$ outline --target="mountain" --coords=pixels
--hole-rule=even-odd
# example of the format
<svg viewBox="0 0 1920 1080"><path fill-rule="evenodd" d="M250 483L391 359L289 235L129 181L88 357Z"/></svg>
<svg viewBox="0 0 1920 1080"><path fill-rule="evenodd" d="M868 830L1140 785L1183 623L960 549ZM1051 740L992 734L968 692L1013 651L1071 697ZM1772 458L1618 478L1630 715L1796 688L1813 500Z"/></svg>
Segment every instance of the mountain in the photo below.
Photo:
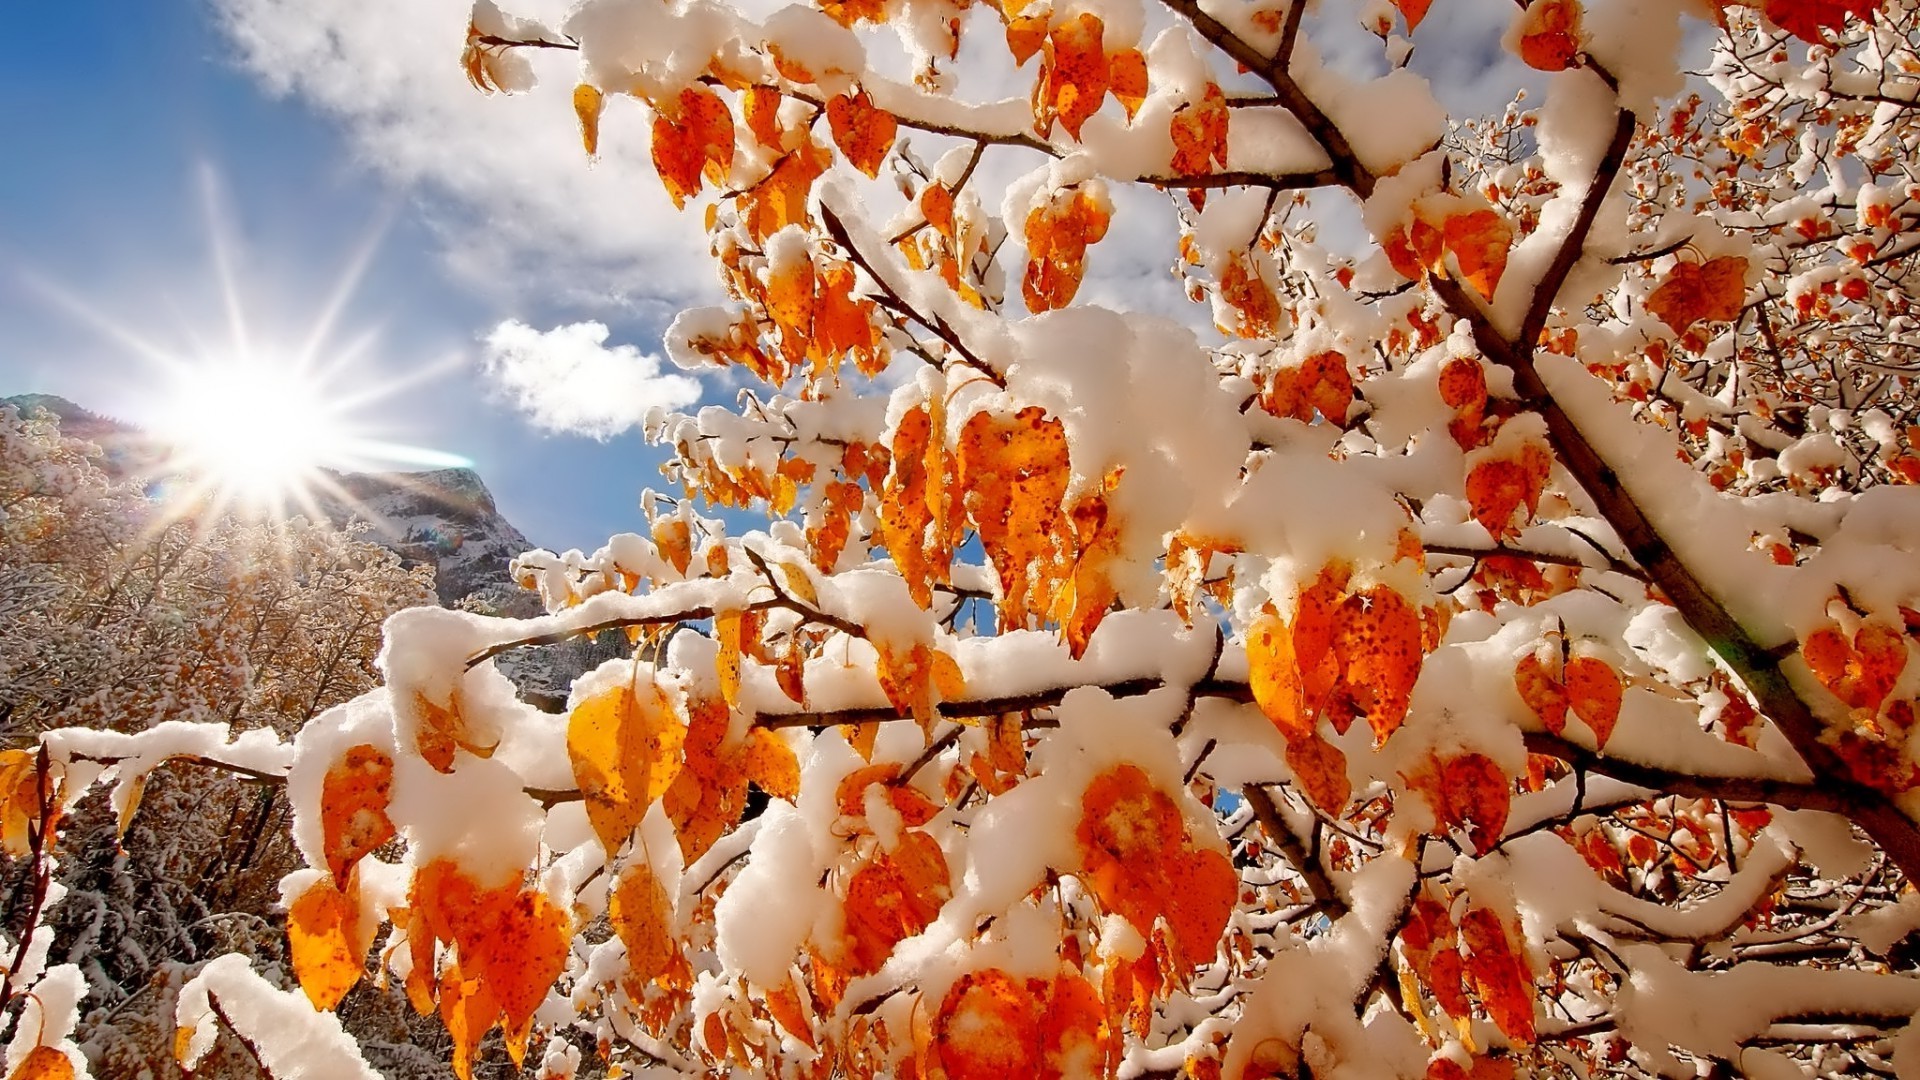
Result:
<svg viewBox="0 0 1920 1080"><path fill-rule="evenodd" d="M537 615L537 599L512 583L508 568L512 558L536 546L498 511L492 495L476 472L465 467L408 473L327 473L327 478L338 491L322 493L319 508L336 524L362 520L373 526L371 538L411 561L434 566L438 599L447 607L466 601L507 615Z"/></svg>

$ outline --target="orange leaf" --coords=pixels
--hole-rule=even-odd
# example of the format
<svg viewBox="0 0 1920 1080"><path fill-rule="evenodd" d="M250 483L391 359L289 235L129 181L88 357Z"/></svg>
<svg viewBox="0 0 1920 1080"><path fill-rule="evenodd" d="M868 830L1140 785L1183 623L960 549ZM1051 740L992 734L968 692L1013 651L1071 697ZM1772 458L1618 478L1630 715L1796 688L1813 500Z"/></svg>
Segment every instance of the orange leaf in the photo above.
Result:
<svg viewBox="0 0 1920 1080"><path fill-rule="evenodd" d="M1407 33L1412 34L1424 18L1433 0L1393 0L1394 5L1400 12L1405 22Z"/></svg>
<svg viewBox="0 0 1920 1080"><path fill-rule="evenodd" d="M609 921L626 949L629 973L643 986L668 971L677 950L671 932L673 918L672 903L645 859L633 859L622 871L609 896L607 912Z"/></svg>
<svg viewBox="0 0 1920 1080"><path fill-rule="evenodd" d="M1540 718L1544 726L1553 734L1560 735L1564 731L1569 704L1559 668L1560 662L1558 651L1553 649L1549 661L1543 662L1538 653L1528 653L1521 658L1515 668L1515 683L1520 696Z"/></svg>
<svg viewBox="0 0 1920 1080"><path fill-rule="evenodd" d="M598 88L586 83L577 85L573 95L573 106L579 121L583 146L587 155L591 158L597 154L599 124L604 105L603 94Z"/></svg>
<svg viewBox="0 0 1920 1080"><path fill-rule="evenodd" d="M1877 713L1897 681L1907 662L1907 647L1899 630L1876 623L1864 623L1850 643L1839 630L1829 627L1813 632L1802 645L1802 654L1820 682L1850 708Z"/></svg>
<svg viewBox="0 0 1920 1080"><path fill-rule="evenodd" d="M1584 656L1574 658L1566 663L1565 678L1568 704L1594 733L1597 747L1604 748L1618 720L1623 698L1623 685L1620 675L1609 665L1596 657Z"/></svg>
<svg viewBox="0 0 1920 1080"><path fill-rule="evenodd" d="M1487 854L1502 840L1511 805L1512 783L1492 760L1478 753L1466 753L1442 759L1431 755L1419 771L1407 778L1409 786L1424 797L1435 814L1442 832L1465 827L1478 855Z"/></svg>
<svg viewBox="0 0 1920 1080"><path fill-rule="evenodd" d="M441 978L439 995L440 1014L454 1045L452 1065L458 1080L472 1080L472 1059L481 1041L499 1019L501 1007L481 979L463 977L459 963L448 965Z"/></svg>
<svg viewBox="0 0 1920 1080"><path fill-rule="evenodd" d="M1423 655L1420 621L1411 605L1396 590L1377 584L1350 596L1342 605L1333 645L1345 662L1345 681L1357 705L1365 712L1375 735L1375 747L1382 745L1406 717L1411 690L1422 665Z"/></svg>
<svg viewBox="0 0 1920 1080"><path fill-rule="evenodd" d="M1047 39L1049 19L1046 14L1030 16L1015 16L1008 19L1006 29L1007 44L1018 68L1023 66L1033 55L1041 50Z"/></svg>
<svg viewBox="0 0 1920 1080"><path fill-rule="evenodd" d="M782 1029L796 1036L810 1049L817 1049L812 1027L808 1020L799 996L793 986L787 985L768 990L765 999L769 1013Z"/></svg>
<svg viewBox="0 0 1920 1080"><path fill-rule="evenodd" d="M1513 236L1512 227L1498 214L1489 208L1448 216L1444 228L1444 244L1453 253L1464 281L1485 298L1491 299L1505 268Z"/></svg>
<svg viewBox="0 0 1920 1080"><path fill-rule="evenodd" d="M1126 918L1144 936L1152 938L1157 920L1164 918L1171 934L1174 963L1186 971L1212 960L1238 894L1238 880L1226 855L1195 844L1175 803L1136 766L1124 763L1095 777L1082 795L1082 815L1075 834L1081 861L1079 873L1104 909Z"/></svg>
<svg viewBox="0 0 1920 1080"><path fill-rule="evenodd" d="M683 518L659 518L652 523L653 539L659 550L681 575L685 576L691 564L692 553L690 527Z"/></svg>
<svg viewBox="0 0 1920 1080"><path fill-rule="evenodd" d="M1476 463L1467 476L1465 490L1475 520L1481 523L1496 540L1518 535L1521 525L1532 519L1551 469L1551 458L1547 450L1537 442L1529 441L1522 445L1516 458L1485 458ZM1523 508L1525 512L1517 525L1514 520L1515 513Z"/></svg>
<svg viewBox="0 0 1920 1080"><path fill-rule="evenodd" d="M714 636L718 644L717 673L722 698L730 708L738 706L742 679L742 657L746 624L744 612L736 610L715 613L712 624Z"/></svg>
<svg viewBox="0 0 1920 1080"><path fill-rule="evenodd" d="M1051 612L1059 579L1070 567L1065 542L1073 535L1062 506L1071 472L1064 426L1038 406L1028 406L1009 419L986 412L974 414L963 427L957 453L965 506L1002 586L998 612L1002 628L1027 627L1031 615Z"/></svg>
<svg viewBox="0 0 1920 1080"><path fill-rule="evenodd" d="M299 984L316 1010L330 1011L360 979L364 970L364 952L358 926L359 904L356 894L340 892L327 878L319 878L289 906L287 924L290 961Z"/></svg>
<svg viewBox="0 0 1920 1080"><path fill-rule="evenodd" d="M1035 91L1035 131L1045 139L1056 119L1076 141L1085 121L1098 111L1108 91L1110 76L1108 60L1103 46L1104 22L1091 12L1083 12L1053 28L1044 47L1040 79Z"/></svg>
<svg viewBox="0 0 1920 1080"><path fill-rule="evenodd" d="M1304 794L1313 805L1331 814L1336 814L1343 809L1351 796L1351 782L1348 776L1345 755L1316 731L1305 738L1288 742L1286 760Z"/></svg>
<svg viewBox="0 0 1920 1080"><path fill-rule="evenodd" d="M848 883L844 909L849 973L858 976L877 972L900 942L923 932L952 894L948 865L937 841L921 831L906 831L894 851L877 855L853 874Z"/></svg>
<svg viewBox="0 0 1920 1080"><path fill-rule="evenodd" d="M866 90L862 88L855 93L839 95L828 101L826 111L833 139L851 164L870 177L877 177L880 166L893 145L897 134L897 121L891 113L874 105Z"/></svg>
<svg viewBox="0 0 1920 1080"><path fill-rule="evenodd" d="M624 684L602 692L580 703L569 716L567 738L569 759L593 829L609 856L616 854L644 817L649 806L666 792L681 768L681 753L686 733L672 704L658 684L648 676L643 686Z"/></svg>
<svg viewBox="0 0 1920 1080"><path fill-rule="evenodd" d="M460 695L457 687L450 695L448 706L442 707L417 691L413 697L418 719L416 746L419 753L437 772L446 773L452 772L455 749L463 749L480 758L490 758L498 743L481 745L475 741L461 712Z"/></svg>
<svg viewBox="0 0 1920 1080"><path fill-rule="evenodd" d="M9 1076L7 1080L74 1080L76 1072L71 1060L65 1052L50 1046L36 1046L23 1057Z"/></svg>
<svg viewBox="0 0 1920 1080"><path fill-rule="evenodd" d="M948 992L934 1020L933 1051L949 1080L1000 1080L1038 1074L1041 1039L1041 1008L1029 989L1003 971L990 969L965 974Z"/></svg>
<svg viewBox="0 0 1920 1080"><path fill-rule="evenodd" d="M1144 56L1138 48L1131 48L1112 53L1108 58L1110 91L1123 107L1129 122L1133 120L1149 92L1149 74Z"/></svg>
<svg viewBox="0 0 1920 1080"><path fill-rule="evenodd" d="M1529 65L1542 71L1559 71L1574 66L1581 48L1581 6L1578 0L1533 0L1523 16L1519 46L1520 56Z"/></svg>
<svg viewBox="0 0 1920 1080"><path fill-rule="evenodd" d="M1105 236L1111 216L1103 200L1097 199L1079 187L1057 194L1029 212L1025 225L1029 258L1021 292L1030 312L1038 313L1062 308L1071 302L1083 278L1085 249Z"/></svg>
<svg viewBox="0 0 1920 1080"><path fill-rule="evenodd" d="M1461 921L1460 932L1463 943L1471 955L1467 969L1482 1003L1502 1033L1515 1043L1530 1045L1535 1039L1535 1015L1531 976L1522 953L1514 947L1506 924L1497 913L1484 907L1468 911Z"/></svg>
<svg viewBox="0 0 1920 1080"><path fill-rule="evenodd" d="M372 745L353 746L325 773L320 800L324 857L336 887L344 889L351 868L362 858L395 837L395 828L386 811L390 802L393 767L391 758Z"/></svg>
<svg viewBox="0 0 1920 1080"><path fill-rule="evenodd" d="M1229 114L1224 95L1218 86L1210 81L1200 102L1190 102L1177 109L1171 119L1171 138L1175 147L1170 166L1175 175L1188 177L1206 175L1216 164L1224 169L1227 159L1227 133Z"/></svg>
<svg viewBox="0 0 1920 1080"><path fill-rule="evenodd" d="M1765 9L1768 18L1783 29L1810 43L1821 43L1828 40L1827 31L1842 29L1849 15L1871 23L1881 5L1881 0L1766 0Z"/></svg>
<svg viewBox="0 0 1920 1080"><path fill-rule="evenodd" d="M1744 305L1747 260L1739 256L1722 256L1704 264L1682 263L1675 266L1665 281L1648 296L1645 302L1647 309L1662 320L1676 333L1682 333L1700 320L1733 321L1738 319Z"/></svg>
<svg viewBox="0 0 1920 1080"><path fill-rule="evenodd" d="M677 209L683 207L687 197L700 193L703 175L722 183L730 169L734 154L734 126L731 111L718 94L698 83L683 90L672 108L661 106L654 120L652 154L654 165Z"/></svg>
<svg viewBox="0 0 1920 1080"><path fill-rule="evenodd" d="M1270 608L1249 627L1246 637L1251 690L1256 702L1290 745L1296 740L1313 738L1314 720L1307 714L1292 628Z"/></svg>
<svg viewBox="0 0 1920 1080"><path fill-rule="evenodd" d="M812 184L831 163L831 152L809 137L802 140L799 146L781 158L770 173L750 190L746 198L748 232L757 240L762 242L789 224L811 225L807 203Z"/></svg>

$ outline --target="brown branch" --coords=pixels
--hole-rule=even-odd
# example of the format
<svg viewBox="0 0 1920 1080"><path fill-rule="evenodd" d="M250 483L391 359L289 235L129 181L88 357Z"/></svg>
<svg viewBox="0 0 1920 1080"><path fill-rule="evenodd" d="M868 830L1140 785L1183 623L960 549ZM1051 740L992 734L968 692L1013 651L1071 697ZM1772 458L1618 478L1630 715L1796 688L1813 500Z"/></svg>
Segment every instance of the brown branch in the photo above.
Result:
<svg viewBox="0 0 1920 1080"><path fill-rule="evenodd" d="M1055 687L1023 694L964 700L942 701L936 708L940 717L952 720L989 716L1054 707L1075 687ZM758 714L754 726L771 729L885 722L912 719L911 713L886 705L832 710ZM1156 677L1140 677L1106 684L1093 684L1115 697L1139 696L1164 687L1164 680ZM1040 726L1030 721L1026 726Z"/></svg>
<svg viewBox="0 0 1920 1080"><path fill-rule="evenodd" d="M1276 101L1296 118L1332 160L1332 171L1341 183L1363 199L1371 196L1376 179L1371 171L1361 163L1344 134L1319 106L1313 102L1287 72L1287 56L1268 57L1202 9L1200 0L1163 0L1167 7L1188 20L1202 37L1274 88Z"/></svg>
<svg viewBox="0 0 1920 1080"><path fill-rule="evenodd" d="M948 323L937 315L929 318L910 305L876 269L870 260L857 248L844 224L830 206L823 203L820 210L830 236L867 275L891 302L889 306L923 326L954 350L960 360L982 372L998 387L1005 388L1004 376L970 349Z"/></svg>
<svg viewBox="0 0 1920 1080"><path fill-rule="evenodd" d="M1557 758L1580 770L1591 772L1642 788L1673 795L1746 804L1769 804L1791 809L1810 809L1851 815L1857 809L1853 795L1841 786L1755 777L1685 773L1604 755L1547 732L1526 732L1524 736L1527 752Z"/></svg>
<svg viewBox="0 0 1920 1080"><path fill-rule="evenodd" d="M1349 906L1315 858L1311 857L1297 835L1286 825L1270 793L1260 784L1247 784L1241 790L1265 832L1287 860L1304 878L1314 901L1327 910L1331 918L1338 918L1348 912Z"/></svg>

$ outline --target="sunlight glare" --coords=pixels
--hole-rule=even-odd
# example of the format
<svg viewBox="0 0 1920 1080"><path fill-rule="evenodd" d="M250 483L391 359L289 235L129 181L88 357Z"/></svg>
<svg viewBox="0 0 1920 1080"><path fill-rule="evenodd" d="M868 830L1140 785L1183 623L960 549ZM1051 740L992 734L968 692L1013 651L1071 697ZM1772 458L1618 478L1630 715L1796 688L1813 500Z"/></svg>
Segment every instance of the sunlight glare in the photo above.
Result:
<svg viewBox="0 0 1920 1080"><path fill-rule="evenodd" d="M163 437L176 446L179 466L200 474L230 498L256 504L271 504L302 495L324 465L337 464L347 451L349 440L337 407L325 388L292 368L256 361L194 365L176 374L173 397L163 415Z"/></svg>

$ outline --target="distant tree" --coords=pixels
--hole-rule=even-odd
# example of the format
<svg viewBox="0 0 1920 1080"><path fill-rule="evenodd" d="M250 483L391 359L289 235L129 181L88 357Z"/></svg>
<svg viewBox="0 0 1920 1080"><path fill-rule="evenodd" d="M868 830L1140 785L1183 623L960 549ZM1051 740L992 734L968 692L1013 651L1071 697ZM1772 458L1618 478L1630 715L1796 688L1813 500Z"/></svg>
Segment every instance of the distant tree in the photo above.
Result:
<svg viewBox="0 0 1920 1080"><path fill-rule="evenodd" d="M398 609L434 600L430 571L405 569L390 551L323 523L249 521L147 496L139 479L114 479L93 444L62 436L53 416L0 409L0 658L0 698L11 746L30 745L49 728L83 728L129 735L209 722L238 737L255 730L272 742L293 736L309 718L376 685L381 621ZM287 807L280 785L252 783L221 770L198 769L130 783L114 806L81 810L65 827L66 862L57 882L66 903L46 914L55 943L86 975L92 1012L82 1030L107 1075L133 1075L130 1066L165 1056L172 1038L171 993L195 960L239 949L253 955L283 952L276 907L279 879L298 864L287 836ZM30 919L44 865L17 867L5 911L10 928ZM11 750L16 768L31 762L31 750Z"/></svg>

